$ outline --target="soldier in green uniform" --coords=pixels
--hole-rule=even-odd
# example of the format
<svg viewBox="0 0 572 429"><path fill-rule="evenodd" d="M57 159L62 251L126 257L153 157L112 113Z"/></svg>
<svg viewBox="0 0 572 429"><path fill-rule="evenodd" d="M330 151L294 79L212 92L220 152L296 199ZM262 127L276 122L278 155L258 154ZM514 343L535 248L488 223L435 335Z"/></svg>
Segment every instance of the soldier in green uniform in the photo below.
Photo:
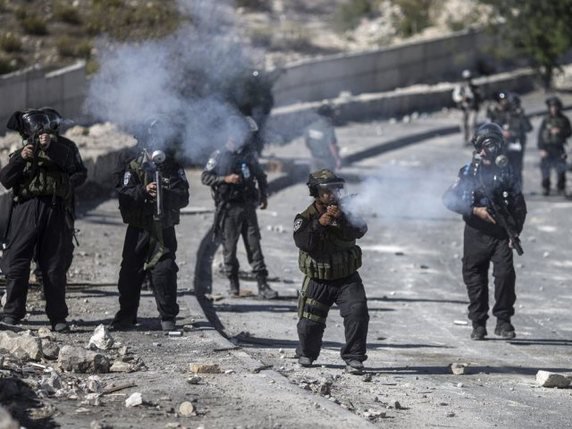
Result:
<svg viewBox="0 0 572 429"><path fill-rule="evenodd" d="M562 112L562 102L557 96L547 98L546 103L548 107L548 114L543 120L540 126L538 137L538 147L540 154L540 166L542 178L541 185L543 189L543 195L549 195L551 186L550 175L552 168L557 172L557 193L564 195L566 186L566 168L567 170L565 145L568 139L572 134L572 128L569 120Z"/></svg>
<svg viewBox="0 0 572 429"><path fill-rule="evenodd" d="M124 245L118 283L120 308L110 326L117 331L133 328L136 324L142 283L148 275L161 319L161 327L163 331L171 331L176 328L175 319L179 311L177 300L177 276L178 268L176 261L177 242L174 227L179 223L180 209L186 206L189 200L189 187L184 171L178 163L171 151L174 146L172 136L165 122L158 120L151 120L145 132L138 137L138 145L121 160L116 175L116 188L118 192L119 206L124 223L128 224Z"/></svg>
<svg viewBox="0 0 572 429"><path fill-rule="evenodd" d="M35 253L43 278L43 283L46 302L46 313L50 321L52 329L57 332L68 332L69 327L66 321L68 314L68 308L65 301L68 228L66 224L66 204L72 191L70 180L70 172L74 167L74 153L69 147L50 134L50 121L47 115L39 110L29 110L22 112L15 112L8 121L7 128L18 131L23 138L24 148L11 154L9 163L0 170L0 181L5 188L12 190L13 199L2 264L2 269L7 279L6 292L7 296L3 311L2 325L15 326L23 319L26 313L26 304L31 260Z"/></svg>
<svg viewBox="0 0 572 429"><path fill-rule="evenodd" d="M341 350L341 357L347 364L346 370L357 375L363 372L363 363L366 359L366 344L369 319L365 290L358 271L362 263L361 250L356 244L356 240L364 236L367 231L367 226L364 220L357 216L349 214L340 195L345 181L330 170L324 169L311 173L307 184L314 201L307 209L295 217L293 231L294 241L299 250L299 267L305 276L300 293L298 307L299 321L297 327L299 338L297 353L301 365L306 367L311 365L319 356L328 313L331 306L337 303L344 321L346 343Z"/></svg>

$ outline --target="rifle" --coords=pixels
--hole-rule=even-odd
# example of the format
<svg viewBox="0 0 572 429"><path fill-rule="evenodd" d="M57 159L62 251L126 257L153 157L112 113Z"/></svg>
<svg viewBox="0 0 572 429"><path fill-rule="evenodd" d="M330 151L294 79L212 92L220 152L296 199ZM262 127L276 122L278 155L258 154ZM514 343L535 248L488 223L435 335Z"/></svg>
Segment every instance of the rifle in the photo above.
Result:
<svg viewBox="0 0 572 429"><path fill-rule="evenodd" d="M494 195L490 194L487 190L487 188L482 181L482 175L480 179L482 190L489 201L491 206L489 212L497 222L499 226L505 230L512 244L512 246L520 257L524 252L517 232L516 221L508 209L507 204L506 197L503 193L500 203L498 199L498 194Z"/></svg>
<svg viewBox="0 0 572 429"><path fill-rule="evenodd" d="M516 231L516 222L510 212L504 199L499 203L494 197L489 199L492 207L492 215L500 226L506 231L513 246L519 256L524 253L518 234Z"/></svg>

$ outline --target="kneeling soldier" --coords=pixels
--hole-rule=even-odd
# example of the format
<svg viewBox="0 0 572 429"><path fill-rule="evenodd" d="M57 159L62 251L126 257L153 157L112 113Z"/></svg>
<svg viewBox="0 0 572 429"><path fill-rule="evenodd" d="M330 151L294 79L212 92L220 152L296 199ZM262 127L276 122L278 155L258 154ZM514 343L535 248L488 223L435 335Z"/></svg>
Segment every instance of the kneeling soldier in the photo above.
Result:
<svg viewBox="0 0 572 429"><path fill-rule="evenodd" d="M299 268L305 274L298 305L299 321L297 327L300 342L297 351L300 365L309 367L319 356L329 308L335 303L339 306L344 322L346 343L341 350L341 356L347 363L346 371L360 375L363 371L363 363L366 359L366 342L369 319L366 296L362 281L357 271L361 265L361 250L356 244L356 239L362 238L368 229L364 220L355 216L349 216L344 209L339 193L346 180L336 176L331 170L323 169L311 174L307 184L314 201L305 211L297 215L294 222L294 241L299 250Z"/></svg>

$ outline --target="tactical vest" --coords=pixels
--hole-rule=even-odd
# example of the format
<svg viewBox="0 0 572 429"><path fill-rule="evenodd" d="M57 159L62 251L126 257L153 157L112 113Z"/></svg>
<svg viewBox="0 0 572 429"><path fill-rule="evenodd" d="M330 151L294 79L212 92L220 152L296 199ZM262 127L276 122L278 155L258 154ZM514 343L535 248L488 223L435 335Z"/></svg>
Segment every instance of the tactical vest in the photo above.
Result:
<svg viewBox="0 0 572 429"><path fill-rule="evenodd" d="M562 133L554 134L550 133L550 129L554 127L562 129L566 127L566 122L565 118L559 115L560 116L548 116L545 125L543 132L543 139L545 144L554 145L564 145L566 142L566 138L563 137Z"/></svg>
<svg viewBox="0 0 572 429"><path fill-rule="evenodd" d="M130 207L120 207L123 222L135 227L141 228L149 231L153 228L155 221L153 217L155 206L150 204L143 210ZM147 173L144 167L145 158L142 152L138 157L129 163L129 170L138 177L140 183L145 187L156 179L153 175ZM167 228L178 224L180 220L180 214L178 209L169 208L166 198L163 202L163 211L161 219L162 228ZM169 186L170 177L162 177L163 181L162 186Z"/></svg>
<svg viewBox="0 0 572 429"><path fill-rule="evenodd" d="M328 227L323 238L323 247L329 251L321 255L312 255L302 250L299 251L299 269L308 277L320 280L333 280L347 277L357 271L362 266L362 253L360 247L356 245L356 240L345 240L341 238L338 230L334 227ZM305 219L310 220L319 217L319 213L313 204L300 214Z"/></svg>
<svg viewBox="0 0 572 429"><path fill-rule="evenodd" d="M50 196L54 198L59 197L65 201L71 197L71 187L69 179L69 175L65 172L41 150L39 150L34 160L27 162L24 170L24 174L27 178L24 183L16 187L14 193L14 201L19 202L27 200L35 197L46 196Z"/></svg>
<svg viewBox="0 0 572 429"><path fill-rule="evenodd" d="M241 182L236 184L224 183L217 185L214 189L214 198L216 203L223 202L237 202L258 201L259 197L259 193L254 180L254 171L248 157L244 156L237 156L234 154L222 154L231 158L221 160L222 171L216 172L223 176L234 174L238 174L241 178Z"/></svg>

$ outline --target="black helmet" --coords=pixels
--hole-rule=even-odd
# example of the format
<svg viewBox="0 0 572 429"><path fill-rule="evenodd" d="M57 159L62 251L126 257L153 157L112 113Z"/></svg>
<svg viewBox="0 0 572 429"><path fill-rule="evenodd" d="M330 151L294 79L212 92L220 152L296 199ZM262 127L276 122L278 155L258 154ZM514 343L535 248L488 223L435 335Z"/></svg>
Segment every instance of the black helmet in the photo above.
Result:
<svg viewBox="0 0 572 429"><path fill-rule="evenodd" d="M316 111L320 116L324 116L330 118L334 117L335 111L335 110L333 106L329 103L323 103L318 107Z"/></svg>
<svg viewBox="0 0 572 429"><path fill-rule="evenodd" d="M502 91L498 91L495 95L495 100L500 103L501 101L509 99L508 98L508 92L501 90Z"/></svg>
<svg viewBox="0 0 572 429"><path fill-rule="evenodd" d="M40 109L48 118L50 131L54 133L54 134L58 134L60 130L60 125L62 124L63 120L62 116L55 109L48 107L44 107Z"/></svg>
<svg viewBox="0 0 572 429"><path fill-rule="evenodd" d="M521 100L518 94L511 92L508 96L508 101L509 103L512 108L517 109L521 107Z"/></svg>
<svg viewBox="0 0 572 429"><path fill-rule="evenodd" d="M23 112L19 111L15 112L8 120L6 127L11 130L18 131L23 138L26 139L43 131L48 132L50 131L50 122L48 116L42 111L35 109L31 109Z"/></svg>
<svg viewBox="0 0 572 429"><path fill-rule="evenodd" d="M559 110L563 108L562 102L559 97L555 96L549 96L545 101L548 107L552 106L556 106Z"/></svg>
<svg viewBox="0 0 572 429"><path fill-rule="evenodd" d="M310 196L315 197L319 196L318 189L319 187L334 189L342 189L346 180L340 177L336 176L334 172L328 169L323 169L314 172L310 174L308 180L307 185L310 192Z"/></svg>
<svg viewBox="0 0 572 429"><path fill-rule="evenodd" d="M471 141L477 152L480 152L484 147L491 155L495 156L501 153L504 146L504 140L501 127L495 123L486 123L478 128Z"/></svg>

